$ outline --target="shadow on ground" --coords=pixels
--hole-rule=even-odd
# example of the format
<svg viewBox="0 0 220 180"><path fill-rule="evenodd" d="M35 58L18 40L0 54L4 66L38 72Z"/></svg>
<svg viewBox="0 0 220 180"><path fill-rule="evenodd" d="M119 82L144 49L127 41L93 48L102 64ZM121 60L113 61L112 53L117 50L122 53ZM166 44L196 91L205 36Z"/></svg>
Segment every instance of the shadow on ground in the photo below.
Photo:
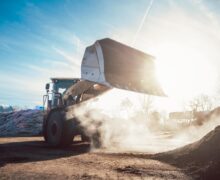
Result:
<svg viewBox="0 0 220 180"><path fill-rule="evenodd" d="M44 141L39 141L34 141L13 142L8 143L0 144L0 167L4 166L9 163L17 163L30 162L43 161L56 159L64 157L75 156L85 153L89 152L91 148L90 144L86 143L78 142L73 142L75 143L71 146L67 148L61 148L63 149L49 147Z"/></svg>

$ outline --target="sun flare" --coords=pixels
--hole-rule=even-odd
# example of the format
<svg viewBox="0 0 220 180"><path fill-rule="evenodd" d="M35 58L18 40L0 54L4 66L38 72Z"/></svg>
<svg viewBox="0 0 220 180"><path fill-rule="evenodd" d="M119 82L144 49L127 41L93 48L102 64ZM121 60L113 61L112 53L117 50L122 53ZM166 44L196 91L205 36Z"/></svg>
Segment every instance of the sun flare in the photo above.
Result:
<svg viewBox="0 0 220 180"><path fill-rule="evenodd" d="M158 50L158 54L156 64L157 62L157 72L158 78L168 96L185 99L183 100L189 99L199 94L211 94L214 92L216 81L216 73L215 69L209 61L208 56L205 52L197 51L195 49L182 45L171 44L161 45L161 49Z"/></svg>

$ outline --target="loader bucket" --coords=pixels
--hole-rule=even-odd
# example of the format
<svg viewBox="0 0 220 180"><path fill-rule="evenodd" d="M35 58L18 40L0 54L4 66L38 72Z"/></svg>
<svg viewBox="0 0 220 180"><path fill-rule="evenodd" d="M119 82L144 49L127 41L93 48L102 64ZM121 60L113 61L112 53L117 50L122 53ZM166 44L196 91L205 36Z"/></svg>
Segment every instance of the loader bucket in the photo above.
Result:
<svg viewBox="0 0 220 180"><path fill-rule="evenodd" d="M143 93L160 96L165 96L165 95L157 80L155 73L154 57L150 55L115 41L107 38L107 39L98 40L92 45L86 48L82 62L81 69L81 77L82 79L102 84L107 86Z"/></svg>

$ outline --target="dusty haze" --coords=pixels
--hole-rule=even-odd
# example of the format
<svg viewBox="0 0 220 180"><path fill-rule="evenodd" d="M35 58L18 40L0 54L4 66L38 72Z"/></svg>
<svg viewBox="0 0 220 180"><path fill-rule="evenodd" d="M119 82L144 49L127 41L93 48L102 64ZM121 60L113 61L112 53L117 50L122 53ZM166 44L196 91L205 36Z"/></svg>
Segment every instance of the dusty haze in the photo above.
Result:
<svg viewBox="0 0 220 180"><path fill-rule="evenodd" d="M164 123L163 117L159 120L151 119L146 109L146 107L143 103L143 96L139 94L116 89L113 89L99 97L88 101L88 103L83 104L75 110L74 114L79 117L81 123L86 129L88 133L94 132L97 128L101 132L102 150L109 152L138 152L157 153L177 148L198 140L201 138L220 124L219 117L212 115L211 119L202 125L200 126L191 126L183 128L177 128L175 123L170 122Z"/></svg>

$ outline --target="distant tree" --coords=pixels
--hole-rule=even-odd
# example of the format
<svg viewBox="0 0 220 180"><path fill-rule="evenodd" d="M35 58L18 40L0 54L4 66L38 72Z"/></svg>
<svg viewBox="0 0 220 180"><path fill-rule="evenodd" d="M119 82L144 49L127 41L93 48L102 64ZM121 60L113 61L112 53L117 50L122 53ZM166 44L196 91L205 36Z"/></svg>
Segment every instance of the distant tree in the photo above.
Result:
<svg viewBox="0 0 220 180"><path fill-rule="evenodd" d="M208 111L212 110L213 106L213 102L211 97L207 95L202 94L202 95L196 97L192 100L189 103L190 110L191 110L195 112L202 111Z"/></svg>
<svg viewBox="0 0 220 180"><path fill-rule="evenodd" d="M143 99L144 97L143 102L143 107L145 110L148 116L150 114L148 113L152 110L153 106L153 97L149 95L144 95Z"/></svg>
<svg viewBox="0 0 220 180"><path fill-rule="evenodd" d="M209 118L207 116L211 110L212 110L214 106L213 101L211 97L207 95L201 95L196 97L190 102L190 104L189 105L191 109L192 112L193 110L193 115L196 120L196 121L193 122L194 125L199 125L199 126L204 124Z"/></svg>
<svg viewBox="0 0 220 180"><path fill-rule="evenodd" d="M0 113L4 112L4 110L3 106L0 106Z"/></svg>
<svg viewBox="0 0 220 180"><path fill-rule="evenodd" d="M8 107L9 112L13 112L13 107L11 106Z"/></svg>

